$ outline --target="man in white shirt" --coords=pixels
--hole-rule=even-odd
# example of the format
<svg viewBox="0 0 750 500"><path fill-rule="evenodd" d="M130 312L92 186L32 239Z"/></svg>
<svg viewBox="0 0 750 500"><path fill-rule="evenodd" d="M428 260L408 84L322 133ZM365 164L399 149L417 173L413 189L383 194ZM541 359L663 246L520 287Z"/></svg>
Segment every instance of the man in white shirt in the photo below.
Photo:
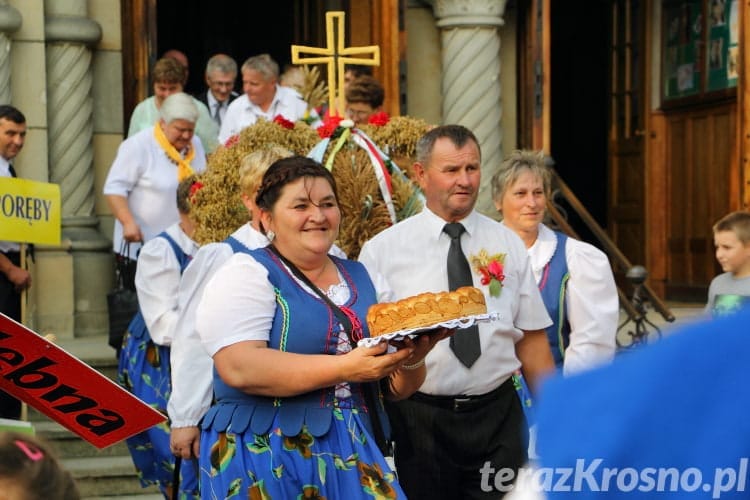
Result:
<svg viewBox="0 0 750 500"><path fill-rule="evenodd" d="M380 233L363 246L359 259L373 276L382 274L398 299L424 292L444 291L452 287L449 257L457 246L473 266L467 279L484 292L489 312L498 312L498 321L479 324L478 331L458 330L451 340L439 342L426 358L427 376L419 391L409 399L390 405L396 464L401 484L409 499L499 498L500 491L483 491L481 471L489 467L517 471L526 461L526 423L511 375L520 368L534 390L541 377L553 370L554 365L544 329L551 323L534 280L523 243L511 230L473 210L479 190L481 156L477 139L471 131L459 125L445 125L429 131L418 142L414 173L425 194L426 206L422 212ZM460 352L459 346L474 342L473 358L467 360ZM460 226L460 230L451 236L447 233ZM477 269L477 261L488 275Z"/></svg>
<svg viewBox="0 0 750 500"><path fill-rule="evenodd" d="M240 95L234 91L234 87L237 74L237 64L231 57L225 54L216 54L209 59L206 66L205 75L205 79L208 89L195 97L207 106L213 119L219 128L226 113L230 103Z"/></svg>
<svg viewBox="0 0 750 500"><path fill-rule="evenodd" d="M17 321L21 322L21 292L31 286L31 277L29 271L20 266L20 243L0 240L0 312ZM0 105L0 177L16 177L15 171L10 163L18 154L24 146L27 128L25 116L15 107L8 105ZM21 402L0 390L0 417L4 418L19 419L21 415Z"/></svg>
<svg viewBox="0 0 750 500"><path fill-rule="evenodd" d="M309 106L293 88L279 86L278 82L279 76L279 66L271 57L266 54L251 57L244 62L241 69L244 94L236 99L231 103L223 120L219 136L219 142L224 143L232 136L241 132L244 128L253 124L261 117L271 122L275 117L280 115L287 120L294 122L304 117Z"/></svg>

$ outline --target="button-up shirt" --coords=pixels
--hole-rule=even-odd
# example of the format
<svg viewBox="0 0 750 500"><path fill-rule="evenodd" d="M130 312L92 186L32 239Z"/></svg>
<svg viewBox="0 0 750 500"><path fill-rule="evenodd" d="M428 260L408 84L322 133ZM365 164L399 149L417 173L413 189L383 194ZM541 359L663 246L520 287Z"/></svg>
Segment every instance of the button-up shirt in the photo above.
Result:
<svg viewBox="0 0 750 500"><path fill-rule="evenodd" d="M271 122L278 114L290 121L294 122L304 117L308 105L294 89L277 85L276 92L269 108L265 112L257 105L251 102L246 94L241 95L230 104L226 114L223 118L218 140L223 144L232 136L241 132L244 128L254 124L261 117Z"/></svg>
<svg viewBox="0 0 750 500"><path fill-rule="evenodd" d="M523 330L537 330L545 328L551 324L533 276L524 244L514 232L491 219L474 211L461 222L467 231L461 236L462 249L469 260L483 250L490 255L504 254L503 264L505 276L499 296L494 297L490 295L488 286L481 284L481 277L477 272L473 273L474 286L484 292L488 311L500 314L497 321L479 324L481 355L471 368L467 368L456 358L447 341L439 342L426 357L427 377L419 391L434 395L480 395L492 391L504 382L521 365L515 354L515 343L523 337ZM364 264L371 276L381 274L394 294L393 298L379 297L379 300L397 300L424 292L448 291L447 258L451 238L442 230L447 222L425 207L421 213L404 220L378 234L363 246L359 259Z"/></svg>

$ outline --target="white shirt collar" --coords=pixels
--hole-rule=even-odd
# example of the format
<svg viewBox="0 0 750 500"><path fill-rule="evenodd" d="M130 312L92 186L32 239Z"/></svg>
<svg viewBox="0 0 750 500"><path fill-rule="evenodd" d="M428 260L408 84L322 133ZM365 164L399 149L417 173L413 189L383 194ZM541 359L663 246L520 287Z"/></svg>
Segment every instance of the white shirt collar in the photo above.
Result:
<svg viewBox="0 0 750 500"><path fill-rule="evenodd" d="M5 157L0 156L0 177L11 177L10 170L9 165L10 167L10 165L9 161L4 158Z"/></svg>
<svg viewBox="0 0 750 500"><path fill-rule="evenodd" d="M425 224L428 224L428 232L435 235L438 239L442 233L443 235L443 228L448 222L433 212L425 205L422 212L427 220ZM463 219L456 221L463 225L468 235L471 236L475 231L477 223L477 212L473 210Z"/></svg>
<svg viewBox="0 0 750 500"><path fill-rule="evenodd" d="M549 228L543 224L539 224L538 235L536 240L532 246L528 248L531 266L537 282L541 279L541 274L545 266L551 259L555 252L558 242L556 234Z"/></svg>
<svg viewBox="0 0 750 500"><path fill-rule="evenodd" d="M248 96L248 101L249 105L248 109L257 115L274 118L276 114L276 110L278 106L281 102L282 93L280 90L280 86L276 84L274 96L270 105L267 111L263 111L261 107L252 102Z"/></svg>
<svg viewBox="0 0 750 500"><path fill-rule="evenodd" d="M229 98L223 102L219 102L210 90L208 90L207 95L208 107L212 117L218 105L221 109L227 109L229 102Z"/></svg>

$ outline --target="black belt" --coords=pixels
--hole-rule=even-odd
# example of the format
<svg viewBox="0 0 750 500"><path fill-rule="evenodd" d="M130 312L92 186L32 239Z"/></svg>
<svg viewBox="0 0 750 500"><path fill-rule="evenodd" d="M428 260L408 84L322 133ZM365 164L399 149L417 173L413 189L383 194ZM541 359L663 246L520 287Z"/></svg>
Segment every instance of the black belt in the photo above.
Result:
<svg viewBox="0 0 750 500"><path fill-rule="evenodd" d="M420 392L415 392L410 398L411 400L425 404L445 409L449 409L456 412L460 412L471 411L489 402L498 400L501 395L506 392L515 392L512 376L497 388L487 393L480 395L467 395L447 396L431 395Z"/></svg>

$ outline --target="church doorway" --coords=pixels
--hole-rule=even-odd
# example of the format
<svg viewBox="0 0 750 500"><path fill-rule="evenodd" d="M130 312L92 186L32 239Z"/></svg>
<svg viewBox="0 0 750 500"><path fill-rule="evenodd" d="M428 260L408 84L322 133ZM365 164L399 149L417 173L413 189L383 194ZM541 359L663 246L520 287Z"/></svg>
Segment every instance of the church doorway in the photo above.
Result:
<svg viewBox="0 0 750 500"><path fill-rule="evenodd" d="M269 53L282 67L291 61L291 44L324 47L326 40L326 11L342 11L346 13L346 46L360 46L379 45L381 50L381 65L374 69L375 75L384 85L386 92L385 110L393 114L399 114L401 70L405 65L399 40L405 39L402 23L404 5L401 0L277 0L273 2L241 2L237 0L214 0L210 2L185 2L181 0L131 0L121 2L123 78L123 115L126 123L137 103L153 93L149 77L150 69L158 57L169 49L179 49L188 55L190 70L186 91L194 94L203 90L205 65L210 56L219 52L228 53L240 65L251 55ZM237 78L237 90L241 91L241 79ZM325 78L325 69L321 67L321 73Z"/></svg>
<svg viewBox="0 0 750 500"><path fill-rule="evenodd" d="M185 2L181 0L159 0L156 5L157 29L156 54L160 55L170 49L178 49L187 54L190 64L189 79L185 90L193 95L205 89L204 72L206 63L211 56L217 53L225 53L234 58L239 66L249 57L267 52L282 68L291 62L291 44L317 42L316 23L307 21L316 19L316 2L306 2L302 0L277 0L273 2L238 2L234 0L213 0L209 2ZM241 76L237 82L237 91L241 93Z"/></svg>
<svg viewBox="0 0 750 500"><path fill-rule="evenodd" d="M330 10L346 10L346 0L277 0L273 2L242 2L235 0L214 0L210 2L185 2L181 0L134 0L122 3L123 68L123 114L126 121L137 103L152 94L149 72L155 61L168 49L179 49L189 58L189 78L185 90L190 93L198 93L205 89L204 76L206 62L214 54L222 52L232 56L239 66L250 56L268 52L282 67L291 61L291 44L321 44L325 38L325 11ZM236 90L241 92L241 79L238 74Z"/></svg>
<svg viewBox="0 0 750 500"><path fill-rule="evenodd" d="M555 162L556 171L602 228L607 228L608 130L608 19L609 13L606 2L550 2L550 72L551 76L550 103L550 153ZM581 238L600 247L585 224L566 203L562 202L562 208L566 211L569 221Z"/></svg>

